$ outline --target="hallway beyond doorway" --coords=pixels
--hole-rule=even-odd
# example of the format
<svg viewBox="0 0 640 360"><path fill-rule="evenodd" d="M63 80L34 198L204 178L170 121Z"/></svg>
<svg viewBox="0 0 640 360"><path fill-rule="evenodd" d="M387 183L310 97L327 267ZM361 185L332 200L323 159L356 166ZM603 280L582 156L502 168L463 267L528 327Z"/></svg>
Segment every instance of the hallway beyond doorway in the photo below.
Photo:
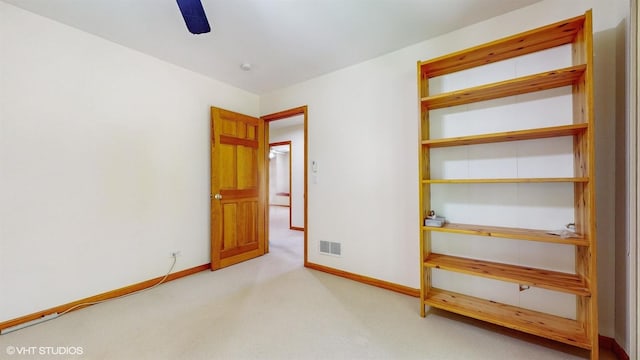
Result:
<svg viewBox="0 0 640 360"><path fill-rule="evenodd" d="M302 267L303 262L304 242L304 232L289 229L289 208L282 206L270 206L269 211L269 236L270 248L281 250L288 255L292 255L294 261L298 262L299 261Z"/></svg>

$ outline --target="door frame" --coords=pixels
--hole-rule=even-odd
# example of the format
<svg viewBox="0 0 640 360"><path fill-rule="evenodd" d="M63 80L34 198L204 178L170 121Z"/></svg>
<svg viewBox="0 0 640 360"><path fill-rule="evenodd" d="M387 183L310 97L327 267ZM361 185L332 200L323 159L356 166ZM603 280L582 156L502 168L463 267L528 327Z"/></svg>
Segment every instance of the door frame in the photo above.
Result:
<svg viewBox="0 0 640 360"><path fill-rule="evenodd" d="M303 179L304 185L303 190L304 210L304 266L308 266L308 180L308 121L308 117L307 104L299 107L289 109L261 116L265 123L265 143L269 145L269 124L273 121L282 120L299 115L303 115L304 143L304 166ZM266 226L265 243L265 251L269 253L269 221L265 221ZM268 156L265 156L264 160L267 173L269 177ZM266 209L265 219L269 220L269 205Z"/></svg>
<svg viewBox="0 0 640 360"><path fill-rule="evenodd" d="M289 194L289 200L288 204L289 210L289 229L295 230L292 225L292 193L293 195L292 186L292 141L281 141L268 144L269 149L268 153L270 152L271 148L275 146L282 146L287 145L289 148L288 174ZM267 170L267 187L269 191L267 195L267 205L272 206L270 202L270 195L271 177L270 166ZM267 217L266 222L270 221Z"/></svg>

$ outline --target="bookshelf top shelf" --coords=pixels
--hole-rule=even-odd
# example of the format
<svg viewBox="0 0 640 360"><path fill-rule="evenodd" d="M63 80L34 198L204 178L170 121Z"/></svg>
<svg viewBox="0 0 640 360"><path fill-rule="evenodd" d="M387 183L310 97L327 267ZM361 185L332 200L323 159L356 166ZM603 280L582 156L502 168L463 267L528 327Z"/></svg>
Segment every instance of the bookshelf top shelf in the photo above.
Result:
<svg viewBox="0 0 640 360"><path fill-rule="evenodd" d="M576 17L491 42L468 49L456 52L426 61L420 62L422 76L428 78L435 77L487 64L559 46L572 43L584 26L585 20L585 15Z"/></svg>
<svg viewBox="0 0 640 360"><path fill-rule="evenodd" d="M490 100L505 97L546 90L574 84L582 76L586 69L586 65L583 64L555 70L522 77L455 91L424 97L421 99L422 106L430 110Z"/></svg>

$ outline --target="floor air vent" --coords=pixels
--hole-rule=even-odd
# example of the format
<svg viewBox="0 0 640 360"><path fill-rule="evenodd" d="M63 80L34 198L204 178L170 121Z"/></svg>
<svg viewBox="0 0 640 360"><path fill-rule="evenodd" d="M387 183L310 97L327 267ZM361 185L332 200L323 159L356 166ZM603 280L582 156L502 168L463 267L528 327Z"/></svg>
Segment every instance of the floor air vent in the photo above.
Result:
<svg viewBox="0 0 640 360"><path fill-rule="evenodd" d="M325 241L321 240L320 243L320 253L324 254L337 256L341 256L341 243L335 242Z"/></svg>

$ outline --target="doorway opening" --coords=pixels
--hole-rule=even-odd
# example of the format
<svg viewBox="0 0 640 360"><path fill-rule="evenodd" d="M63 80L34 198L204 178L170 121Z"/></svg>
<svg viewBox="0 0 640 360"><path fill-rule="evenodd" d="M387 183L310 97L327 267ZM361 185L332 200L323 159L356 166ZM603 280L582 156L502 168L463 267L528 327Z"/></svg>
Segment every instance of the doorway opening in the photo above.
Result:
<svg viewBox="0 0 640 360"><path fill-rule="evenodd" d="M292 171L292 167L291 140L286 141L269 143L269 177L268 181L269 185L269 193L268 198L270 207L283 207L287 208L288 227L293 230L291 207L292 203L291 196L292 180L293 176Z"/></svg>
<svg viewBox="0 0 640 360"><path fill-rule="evenodd" d="M307 106L300 107L264 116L266 141L269 145L268 155L265 159L269 185L267 213L266 217L268 226L266 246L268 252L270 246L285 247L288 254L302 254L305 267L307 263L307 170Z"/></svg>

